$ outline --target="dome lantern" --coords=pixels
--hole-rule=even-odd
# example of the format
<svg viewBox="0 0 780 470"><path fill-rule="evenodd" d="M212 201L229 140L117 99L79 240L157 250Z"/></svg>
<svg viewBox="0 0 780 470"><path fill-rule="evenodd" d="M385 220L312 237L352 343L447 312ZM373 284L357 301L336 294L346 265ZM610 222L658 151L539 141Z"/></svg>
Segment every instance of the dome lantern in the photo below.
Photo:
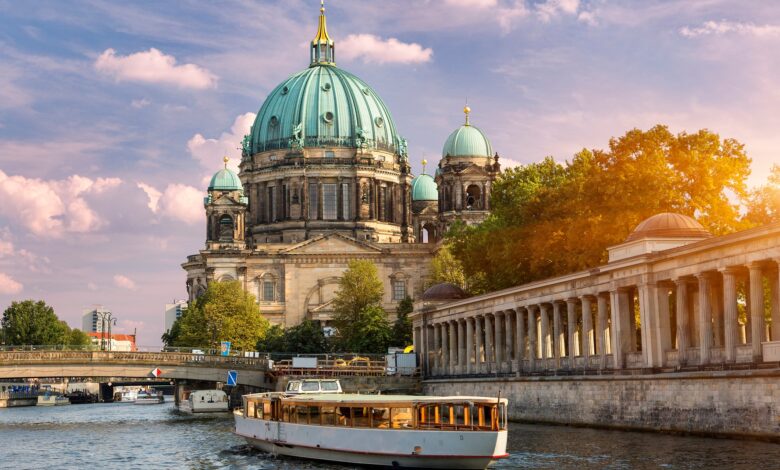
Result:
<svg viewBox="0 0 780 470"><path fill-rule="evenodd" d="M334 42L329 36L327 32L325 12L324 0L321 0L321 4L318 29L317 33L311 43L311 66L324 65L335 65L335 46Z"/></svg>
<svg viewBox="0 0 780 470"><path fill-rule="evenodd" d="M470 118L471 108L467 105L463 110L465 117L465 123L451 133L445 142L442 152L442 158L471 157L487 157L492 158L494 155L491 143L483 131L470 123Z"/></svg>

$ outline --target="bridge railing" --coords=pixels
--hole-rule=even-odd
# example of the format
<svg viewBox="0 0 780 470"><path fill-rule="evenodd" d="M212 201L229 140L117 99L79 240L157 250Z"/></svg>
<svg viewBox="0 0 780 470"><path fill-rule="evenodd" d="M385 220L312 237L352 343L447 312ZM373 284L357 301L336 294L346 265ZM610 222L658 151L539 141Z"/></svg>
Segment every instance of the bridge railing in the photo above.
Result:
<svg viewBox="0 0 780 470"><path fill-rule="evenodd" d="M205 366L214 365L249 367L259 369L267 369L269 364L267 359L232 356L218 356L187 353L147 352L80 351L65 351L38 350L34 351L0 351L0 364L7 363L22 364L49 363L82 363L97 362L145 364L154 365L201 365Z"/></svg>

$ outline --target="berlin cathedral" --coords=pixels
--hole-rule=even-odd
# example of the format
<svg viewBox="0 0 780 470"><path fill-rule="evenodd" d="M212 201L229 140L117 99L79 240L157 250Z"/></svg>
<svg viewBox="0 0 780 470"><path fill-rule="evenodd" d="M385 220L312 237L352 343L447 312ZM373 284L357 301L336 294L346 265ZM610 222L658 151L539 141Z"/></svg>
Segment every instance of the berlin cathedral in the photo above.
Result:
<svg viewBox="0 0 780 470"><path fill-rule="evenodd" d="M205 248L182 264L187 273L187 288L190 302L203 293L210 281L237 280L258 299L261 312L273 323L290 327L308 318L327 326L340 277L351 259L368 259L375 263L386 289L382 305L392 315L401 299L421 296L438 243L450 225L459 220L471 225L482 222L490 211L491 185L500 171L499 158L484 133L469 122L469 107L464 108L465 122L447 137L435 174L412 176L406 140L398 134L390 112L378 94L361 79L336 66L335 44L328 34L324 11L321 7L317 33L310 44L310 66L284 80L267 97L243 141L239 175L225 167L213 175L204 198L207 224Z"/></svg>

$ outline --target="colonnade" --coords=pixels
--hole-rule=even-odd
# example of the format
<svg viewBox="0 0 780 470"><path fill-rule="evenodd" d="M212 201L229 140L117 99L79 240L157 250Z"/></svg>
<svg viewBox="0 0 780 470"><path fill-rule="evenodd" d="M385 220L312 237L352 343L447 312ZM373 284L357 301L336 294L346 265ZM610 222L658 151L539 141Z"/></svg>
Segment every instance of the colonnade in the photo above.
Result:
<svg viewBox="0 0 780 470"><path fill-rule="evenodd" d="M428 376L515 373L519 374L547 370L650 368L700 366L715 363L762 362L762 342L780 339L780 277L778 273L779 258L754 261L747 264L705 269L692 273L667 272L662 275L639 275L619 282L611 282L553 295L528 292L527 298L509 306L483 296L471 308L451 313L445 309L422 317L422 322L415 322L415 343ZM499 308L481 309L479 303L489 301ZM765 299L764 284L769 286L770 297ZM766 327L766 312L771 325L771 329Z"/></svg>

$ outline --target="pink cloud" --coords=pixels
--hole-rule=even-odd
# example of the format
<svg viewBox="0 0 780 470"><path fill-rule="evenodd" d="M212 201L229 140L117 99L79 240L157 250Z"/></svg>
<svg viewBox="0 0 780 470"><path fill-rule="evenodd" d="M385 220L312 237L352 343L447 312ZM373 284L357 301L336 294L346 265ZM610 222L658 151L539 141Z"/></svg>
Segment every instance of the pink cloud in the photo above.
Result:
<svg viewBox="0 0 780 470"><path fill-rule="evenodd" d="M426 48L416 43L404 43L395 38L383 39L377 36L369 34L351 34L340 42L340 55L348 61L359 59L366 63L375 63L379 64L390 63L398 63L405 64L430 62L434 51L430 48Z"/></svg>
<svg viewBox="0 0 780 470"><path fill-rule="evenodd" d="M147 51L138 52L125 56L117 55L115 49L107 49L95 60L94 67L98 72L114 77L118 81L129 81L175 85L181 88L206 89L216 87L218 78L208 70L194 64L186 64L178 65L175 57L165 54L156 48L152 48Z"/></svg>
<svg viewBox="0 0 780 470"><path fill-rule="evenodd" d="M235 118L229 131L223 132L219 138L207 138L197 132L187 143L187 147L192 157L199 161L202 166L210 171L215 172L222 166L222 158L227 155L230 159L228 167L237 172L241 156L240 145L245 135L249 133L256 116L255 113L248 112L240 115Z"/></svg>
<svg viewBox="0 0 780 470"><path fill-rule="evenodd" d="M138 183L138 187L142 189L146 194L149 200L148 205L149 209L155 214L190 224L202 223L204 219L203 198L205 194L205 190L200 190L191 186L180 184L170 184L162 192L145 183Z"/></svg>
<svg viewBox="0 0 780 470"><path fill-rule="evenodd" d="M0 272L0 294L10 295L19 294L23 289L23 285L15 280L7 274Z"/></svg>
<svg viewBox="0 0 780 470"><path fill-rule="evenodd" d="M113 279L115 286L125 289L132 290L136 290L137 287L134 281L127 277L123 275L118 274L113 276Z"/></svg>

